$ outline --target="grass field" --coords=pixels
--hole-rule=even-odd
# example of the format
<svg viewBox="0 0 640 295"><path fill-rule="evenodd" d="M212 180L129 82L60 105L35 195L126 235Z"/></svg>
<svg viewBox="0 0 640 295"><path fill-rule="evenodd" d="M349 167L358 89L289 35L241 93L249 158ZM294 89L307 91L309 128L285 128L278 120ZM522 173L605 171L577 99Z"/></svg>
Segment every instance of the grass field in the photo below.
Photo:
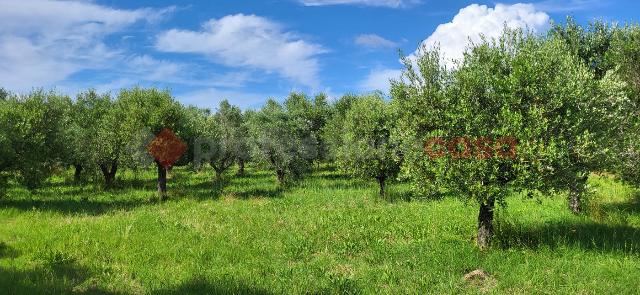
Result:
<svg viewBox="0 0 640 295"><path fill-rule="evenodd" d="M291 294L308 293L514 293L631 294L640 291L640 193L605 177L591 177L590 184L597 190L584 216L573 216L566 207L563 195L534 200L512 195L497 214L497 232L491 249L482 253L474 245L477 209L475 204L466 204L453 198L437 200L410 200L407 184L393 184L389 193L396 201L379 200L375 183L352 179L325 167L287 190L279 190L271 173L249 169L246 177L227 177L226 183L213 186L211 172L197 174L176 168L169 182L170 201L160 203L154 200L154 173L141 174L137 181L130 172L119 179L119 187L108 191L97 190L92 186L75 186L65 177L53 178L46 188L32 194L14 185L0 202L0 294L71 293L148 294L229 293ZM478 268L486 270L492 277L481 282L465 282L462 275Z"/></svg>

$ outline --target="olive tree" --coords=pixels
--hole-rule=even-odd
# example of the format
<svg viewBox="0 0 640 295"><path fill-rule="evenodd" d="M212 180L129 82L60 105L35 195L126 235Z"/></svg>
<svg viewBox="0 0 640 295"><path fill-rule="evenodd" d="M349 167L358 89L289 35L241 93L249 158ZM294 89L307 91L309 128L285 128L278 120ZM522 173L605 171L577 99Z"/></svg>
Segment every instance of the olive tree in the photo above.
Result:
<svg viewBox="0 0 640 295"><path fill-rule="evenodd" d="M183 117L184 113L181 105L173 98L168 90L160 90L153 88L146 89L135 87L135 88L122 90L119 94L116 109L123 117L123 124L122 129L127 137L127 144L139 145L139 134L148 131L157 136L163 132L169 130L179 137L183 129L181 125L184 121ZM167 172L168 166L159 159L155 158L155 162L157 170L157 186L160 199L166 199L167 195ZM129 159L130 162L135 160Z"/></svg>
<svg viewBox="0 0 640 295"><path fill-rule="evenodd" d="M612 85L617 89L622 89L624 95L628 100L628 104L624 111L623 122L619 125L618 136L621 144L616 171L624 180L636 185L640 184L640 167L638 164L640 161L640 26L636 25L628 25L615 31L610 51L607 56L610 63L614 65L613 69L607 74L611 81L608 85Z"/></svg>
<svg viewBox="0 0 640 295"><path fill-rule="evenodd" d="M113 102L108 94L99 95L95 90L89 90L85 92L79 93L70 110L69 117L69 125L65 128L67 153L66 158L67 163L73 166L75 170L74 175L74 179L77 183L80 180L82 172L97 166L99 156L103 151L98 149L105 147L100 141L102 139L99 134L104 123L104 119L108 114Z"/></svg>
<svg viewBox="0 0 640 295"><path fill-rule="evenodd" d="M351 94L347 94L342 96L330 105L327 116L327 122L326 122L321 135L324 141L327 155L325 157L330 160L335 160L337 157L338 149L343 146L342 137L342 132L343 124L346 118L347 113L353 104L359 97L359 96Z"/></svg>
<svg viewBox="0 0 640 295"><path fill-rule="evenodd" d="M208 118L207 123L207 131L205 136L207 147L205 153L210 163L215 172L216 180L221 179L223 173L236 162L240 154L244 152L243 149L246 149L245 140L246 134L243 129L242 112L238 107L232 105L226 100L221 102L217 111L213 117Z"/></svg>
<svg viewBox="0 0 640 295"><path fill-rule="evenodd" d="M346 115L341 131L342 144L337 151L339 167L343 170L357 176L375 179L379 186L379 194L384 198L386 181L398 175L401 159L397 143L391 139L391 129L393 128L395 115L391 105L387 103L378 95L371 95L356 101Z"/></svg>
<svg viewBox="0 0 640 295"><path fill-rule="evenodd" d="M471 47L456 69L450 71L440 65L438 51L423 50L415 63L405 58L406 69L402 80L393 84L392 91L396 103L403 110L413 110L405 114L398 125L398 136L405 139L407 158L406 171L416 180L438 185L467 199L474 200L479 204L477 244L482 248L488 246L493 230L492 222L495 205L502 203L510 193L523 190L542 192L549 192L568 188L578 193L590 171L596 167L605 154L609 139L605 136L610 130L606 122L610 113L608 97L601 95L592 73L567 47L566 43L554 38L547 39L518 31L507 31L497 40L486 40ZM417 143L427 143L420 150ZM434 188L428 184L424 188Z"/></svg>
<svg viewBox="0 0 640 295"><path fill-rule="evenodd" d="M623 83L616 61L621 60L614 57L612 47L622 48L615 44L614 36L623 36L621 28L603 21L594 21L584 28L578 25L572 18L568 18L565 26L556 25L549 33L548 42L564 42L568 51L577 57L577 63L582 63L591 73L593 81L586 86L584 95L592 98L584 100L570 106L563 124L566 130L563 134L567 136L568 141L575 141L569 147L572 156L564 162L564 167L558 167L557 172L565 172L571 174L567 183L569 191L569 207L573 213L581 213L584 194L587 190L586 182L589 174L594 171L614 170L619 162L623 141L620 137L633 132L627 131L629 110L633 109L625 95ZM568 180L555 174L550 181L561 188L562 184L552 180ZM577 146L578 140L588 144L581 147Z"/></svg>
<svg viewBox="0 0 640 295"><path fill-rule="evenodd" d="M203 159L200 157L202 152L202 139L207 138L207 134L210 130L209 126L211 115L211 110L207 108L201 108L194 106L188 106L183 108L181 138L188 144L188 149L184 156L175 165L186 165L191 164L197 172L202 166Z"/></svg>
<svg viewBox="0 0 640 295"><path fill-rule="evenodd" d="M0 162L0 178L14 177L29 188L34 189L42 183L63 160L65 139L63 130L67 125L67 115L71 102L70 98L58 94L54 92L47 92L40 90L35 90L25 95L9 95L0 101L0 153L3 153Z"/></svg>
<svg viewBox="0 0 640 295"><path fill-rule="evenodd" d="M125 147L128 141L129 132L125 127L125 118L126 116L124 112L127 108L120 103L111 99L110 95L95 96L92 94L79 95L78 107L82 108L91 109L88 116L96 119L96 122L83 122L87 124L94 124L95 129L92 134L89 130L89 136L94 137L90 141L93 145L87 147L91 152L92 162L99 170L104 180L104 186L108 188L112 187L116 179L116 175L121 163L128 156Z"/></svg>
<svg viewBox="0 0 640 295"><path fill-rule="evenodd" d="M315 157L315 140L311 134L309 121L301 115L299 105L304 103L293 93L285 102L286 108L273 100L268 100L261 110L250 116L250 133L256 160L266 165L275 172L279 183L283 184L289 179L297 179L310 169L311 163Z"/></svg>
<svg viewBox="0 0 640 295"><path fill-rule="evenodd" d="M239 176L244 176L245 172L245 164L251 160L251 150L249 136L249 116L247 112L241 113L241 123L239 127L239 134L242 135L237 138L238 142L238 147L236 157L237 159L238 169L236 174Z"/></svg>

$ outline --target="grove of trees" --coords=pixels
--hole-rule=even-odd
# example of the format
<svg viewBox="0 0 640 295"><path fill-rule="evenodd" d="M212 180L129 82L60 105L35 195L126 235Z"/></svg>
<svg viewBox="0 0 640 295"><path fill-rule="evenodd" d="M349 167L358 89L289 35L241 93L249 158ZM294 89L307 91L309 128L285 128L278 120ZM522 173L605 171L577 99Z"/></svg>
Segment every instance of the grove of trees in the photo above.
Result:
<svg viewBox="0 0 640 295"><path fill-rule="evenodd" d="M146 153L148 143L163 130L170 130L187 145L187 151L174 165L200 170L210 167L217 181L230 176L230 168L238 166L233 174L242 176L247 162L271 171L279 185L288 185L310 173L317 164L332 164L345 173L376 183L381 196L387 195L386 184L392 181L408 181L415 196L433 198L447 194L473 202L478 206L477 243L482 249L488 246L493 232L494 211L512 193L525 192L530 196L563 193L567 196L568 209L577 214L584 209L583 201L589 197L588 178L592 173L609 172L634 185L640 185L640 51L640 27L636 25L619 26L596 21L584 29L569 18L565 25L556 25L544 36L525 31L505 29L501 37L470 44L462 60L449 67L438 48L421 48L416 56L401 56L405 68L400 78L391 82L391 93L348 94L334 100L322 94L311 97L295 91L282 101L270 99L258 110L243 110L224 99L215 110L182 105L168 90L135 87L112 94L87 90L73 98L51 91L35 90L25 94L14 94L0 88L0 187L5 188L8 182L15 182L35 190L54 173L72 168L74 182L99 181L107 189L118 184L118 171L156 168L158 197L167 199L167 170L171 168Z"/></svg>

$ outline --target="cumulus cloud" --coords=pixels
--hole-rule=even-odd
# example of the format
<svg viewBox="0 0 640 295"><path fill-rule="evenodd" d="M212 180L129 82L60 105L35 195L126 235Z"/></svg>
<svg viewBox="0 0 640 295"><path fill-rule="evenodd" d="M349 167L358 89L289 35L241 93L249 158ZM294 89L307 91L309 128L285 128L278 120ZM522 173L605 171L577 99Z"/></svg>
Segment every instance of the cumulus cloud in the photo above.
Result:
<svg viewBox="0 0 640 295"><path fill-rule="evenodd" d="M369 6L380 7L399 8L417 4L421 2L420 0L299 0L299 2L306 6L315 6L338 5L352 5Z"/></svg>
<svg viewBox="0 0 640 295"><path fill-rule="evenodd" d="M385 93L388 93L390 88L390 80L395 79L399 79L403 70L397 69L382 68L373 70L366 76L364 80L360 82L359 88L364 91L374 91L379 90Z"/></svg>
<svg viewBox="0 0 640 295"><path fill-rule="evenodd" d="M113 58L120 56L121 52L106 45L104 41L105 37L141 21L153 22L174 9L151 9L121 10L95 4L91 2L80 1L23 0L21 1L0 1L0 84L10 89L18 91L25 90L31 87L48 87L83 69L98 68L106 66L111 63Z"/></svg>
<svg viewBox="0 0 640 295"><path fill-rule="evenodd" d="M374 34L363 34L355 37L355 43L358 45L369 48L392 48L399 47L397 43L386 39L378 35Z"/></svg>
<svg viewBox="0 0 640 295"><path fill-rule="evenodd" d="M439 45L446 64L452 65L452 60L463 58L463 54L469 43L469 41L474 42L480 42L482 34L488 39L500 37L505 25L509 28L513 29L520 28L538 32L546 30L549 25L549 15L544 12L537 10L535 6L531 4L517 4L511 5L497 4L493 9L484 5L472 4L460 10L456 16L450 22L439 25L433 33L421 44L429 49Z"/></svg>
<svg viewBox="0 0 640 295"><path fill-rule="evenodd" d="M237 14L226 16L220 19L212 19L204 24L201 31L194 31L173 29L162 33L158 36L155 45L158 50L166 52L202 54L210 58L213 62L232 67L245 67L277 73L301 84L314 87L318 85L318 78L319 64L316 56L326 51L322 47L304 40L292 33L284 31L280 25L265 18L254 15Z"/></svg>

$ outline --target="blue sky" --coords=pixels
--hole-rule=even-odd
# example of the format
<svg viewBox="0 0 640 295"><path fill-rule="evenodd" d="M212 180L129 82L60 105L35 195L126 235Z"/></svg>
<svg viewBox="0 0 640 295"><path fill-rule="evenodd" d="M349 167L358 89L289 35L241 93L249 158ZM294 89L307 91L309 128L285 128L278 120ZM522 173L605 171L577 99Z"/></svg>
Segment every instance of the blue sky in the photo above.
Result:
<svg viewBox="0 0 640 295"><path fill-rule="evenodd" d="M547 30L551 21L562 22L566 15L572 15L582 24L594 19L624 22L638 22L640 6L637 1L599 1L587 0L520 2L401 0L296 0L228 1L163 0L159 1L90 0L66 1L42 0L0 0L0 86L16 92L24 92L36 87L56 90L73 96L79 91L89 88L116 93L120 88L138 85L171 89L175 97L184 103L214 108L220 100L227 99L244 108L255 108L271 97L281 100L291 91L302 91L310 94L325 92L332 98L347 93L361 93L376 90L386 91L389 79L399 76L401 68L398 58L398 50L412 55L421 43L427 46L440 45L448 62L461 56L468 40L476 40L479 35L496 36L504 24L513 27L525 27L541 33Z"/></svg>

